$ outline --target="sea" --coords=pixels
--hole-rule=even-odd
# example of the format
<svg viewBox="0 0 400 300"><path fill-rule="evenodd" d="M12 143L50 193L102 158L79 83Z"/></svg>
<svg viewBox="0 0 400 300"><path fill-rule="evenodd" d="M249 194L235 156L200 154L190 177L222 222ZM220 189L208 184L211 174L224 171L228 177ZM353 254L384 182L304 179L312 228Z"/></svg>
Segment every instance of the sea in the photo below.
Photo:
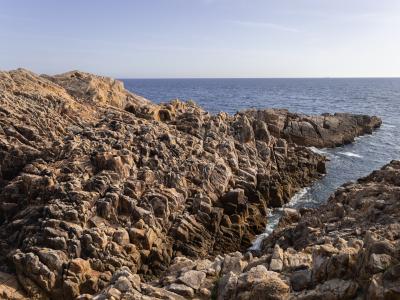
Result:
<svg viewBox="0 0 400 300"><path fill-rule="evenodd" d="M126 88L157 103L170 101L174 99L187 100L193 100L211 113L217 113L223 111L233 115L240 110L251 108L286 108L293 112L300 112L308 114L314 114L344 112L381 116L383 122L382 126L372 134L357 138L354 143L332 149L311 149L327 156L330 160L327 164L327 174L311 186L299 191L286 206L295 208L306 207L316 207L327 201L330 195L341 185L350 181L355 181L395 159L400 159L400 78L276 78L238 79L123 79ZM279 220L282 209L276 209L270 212L268 223L265 233L259 236L253 243L253 249L257 249L262 239L272 232Z"/></svg>

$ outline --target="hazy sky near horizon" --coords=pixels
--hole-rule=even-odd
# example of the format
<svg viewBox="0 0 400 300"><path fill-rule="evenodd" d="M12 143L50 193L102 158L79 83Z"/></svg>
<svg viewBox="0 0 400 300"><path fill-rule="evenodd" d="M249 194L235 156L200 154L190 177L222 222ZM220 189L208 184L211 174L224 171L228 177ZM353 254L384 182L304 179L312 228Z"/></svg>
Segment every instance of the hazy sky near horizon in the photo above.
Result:
<svg viewBox="0 0 400 300"><path fill-rule="evenodd" d="M34 1L0 0L0 70L7 70L22 67L30 69L35 72L52 74L77 69L120 78L203 77L361 77L400 76L400 0L169 0L117 0L113 1L97 0L72 0L64 1L40 0Z"/></svg>

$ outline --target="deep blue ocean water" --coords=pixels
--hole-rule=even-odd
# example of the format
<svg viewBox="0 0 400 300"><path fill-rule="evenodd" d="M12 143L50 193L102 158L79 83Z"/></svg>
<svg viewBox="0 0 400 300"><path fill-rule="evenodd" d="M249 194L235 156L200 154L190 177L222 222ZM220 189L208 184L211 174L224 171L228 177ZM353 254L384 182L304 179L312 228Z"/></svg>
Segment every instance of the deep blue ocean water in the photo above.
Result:
<svg viewBox="0 0 400 300"><path fill-rule="evenodd" d="M233 114L239 110L250 108L286 108L294 112L300 112L311 114L346 112L376 115L383 119L383 126L372 134L357 139L355 143L333 149L321 149L331 159L327 166L327 175L313 185L297 194L289 205L293 207L314 206L324 202L335 189L344 183L366 175L394 159L400 159L400 78L362 78L325 79L129 79L123 80L126 88L155 102L165 102L178 98L182 100L193 100L212 113L223 111ZM270 221L272 225L276 220L279 214L273 214Z"/></svg>

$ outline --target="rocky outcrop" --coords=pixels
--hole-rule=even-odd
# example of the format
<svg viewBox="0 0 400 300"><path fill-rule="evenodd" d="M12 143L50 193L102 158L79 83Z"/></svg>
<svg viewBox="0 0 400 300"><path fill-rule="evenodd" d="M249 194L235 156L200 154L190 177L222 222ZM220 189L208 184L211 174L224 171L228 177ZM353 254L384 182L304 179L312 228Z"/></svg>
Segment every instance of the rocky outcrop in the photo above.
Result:
<svg viewBox="0 0 400 300"><path fill-rule="evenodd" d="M382 122L381 119L375 116L361 115L355 115L347 113L324 114L315 116L310 116L296 113L292 113L285 109L268 109L264 110L251 110L245 111L245 115L253 117L266 123L271 134L276 137L283 138L290 142L300 145L311 146L322 148L328 147L329 148L346 144L353 142L355 137L368 133L372 133L374 129L379 128Z"/></svg>
<svg viewBox="0 0 400 300"><path fill-rule="evenodd" d="M123 109L128 109L132 107L137 107L145 104L151 106L151 102L140 96L129 92L125 90L122 82L120 81L105 77L98 76L94 76L91 74L78 71L72 71L70 72L53 76L42 75L42 77L51 81L63 88L73 97L76 99L96 105L109 105Z"/></svg>
<svg viewBox="0 0 400 300"><path fill-rule="evenodd" d="M351 299L357 296L367 299L396 299L400 297L400 197L400 161L392 161L391 163L365 177L360 179L355 183L349 183L340 188L332 195L327 204L315 210L308 210L300 211L302 217L294 223L283 219L278 227L270 237L263 242L264 252L268 253L277 248L282 249L282 265L281 274L287 276L293 291L293 297L303 299L329 297L333 299Z"/></svg>
<svg viewBox="0 0 400 300"><path fill-rule="evenodd" d="M0 299L4 299L17 300L27 299L27 296L17 279L15 275L7 273L1 272L0 273Z"/></svg>
<svg viewBox="0 0 400 300"><path fill-rule="evenodd" d="M237 274L224 279L240 297L257 296L265 288L277 295L288 292L288 284L279 273L279 261L271 272L260 267L240 277L248 260L239 253L223 257L223 264L209 265L205 258L247 249L256 235L262 232L266 224L268 208L282 206L297 191L325 173L325 158L294 142L289 137L272 133L269 121L243 111L233 116L222 113L212 116L193 103L174 102L158 105L124 90L121 82L76 71L55 76L40 76L25 70L0 72L0 271L15 275L28 297L40 299L52 298L73 299L98 293L98 297L118 298L125 293L163 299L187 298L201 294L206 298L210 296L215 276ZM173 274L169 280L162 276L162 283L151 284L151 280L162 273ZM360 116L347 115L346 119L355 120ZM242 283L252 281L251 289ZM364 131L352 131L355 136ZM338 130L349 129L345 125Z"/></svg>
<svg viewBox="0 0 400 300"><path fill-rule="evenodd" d="M317 209L309 209L298 212L299 217L293 218L294 210L286 213L271 236L264 240L262 251L255 257L249 252L244 255L239 252L217 256L213 259L193 260L182 257L175 258L169 268L153 285L158 288L159 298L168 299L237 299L399 299L400 292L400 161L394 161L359 181L342 186L330 199L327 204ZM120 290L122 298L134 293L146 297L148 289L136 289L126 291ZM95 296L95 299L107 299L110 290L116 287L114 283ZM172 292L177 295L167 294Z"/></svg>

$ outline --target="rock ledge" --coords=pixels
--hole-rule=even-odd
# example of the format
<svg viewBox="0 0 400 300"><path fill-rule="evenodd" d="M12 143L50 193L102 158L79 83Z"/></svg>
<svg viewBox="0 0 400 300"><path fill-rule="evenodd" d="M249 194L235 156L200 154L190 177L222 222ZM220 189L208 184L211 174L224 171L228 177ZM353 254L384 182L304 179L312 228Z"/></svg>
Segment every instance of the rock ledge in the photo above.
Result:
<svg viewBox="0 0 400 300"><path fill-rule="evenodd" d="M287 294L290 284L280 271L285 269L285 253L278 249L272 256L273 270L255 265L253 257L242 256L257 234L264 230L269 208L282 206L297 191L320 177L325 171L325 157L312 152L307 146L327 147L351 141L357 135L368 133L380 124L379 118L346 114L315 116L299 115L280 110L243 111L232 116L224 113L211 115L193 103L175 101L158 105L125 90L120 81L76 71L54 76L38 75L23 69L0 73L0 269L12 284L0 289L0 298L27 297L33 299L88 299L97 294L96 298L119 299L153 298L172 299L196 297L209 298L216 287L228 295L259 296L262 290L270 290L273 295ZM217 286L214 281L219 274L224 274ZM386 259L380 256L372 259Z"/></svg>

